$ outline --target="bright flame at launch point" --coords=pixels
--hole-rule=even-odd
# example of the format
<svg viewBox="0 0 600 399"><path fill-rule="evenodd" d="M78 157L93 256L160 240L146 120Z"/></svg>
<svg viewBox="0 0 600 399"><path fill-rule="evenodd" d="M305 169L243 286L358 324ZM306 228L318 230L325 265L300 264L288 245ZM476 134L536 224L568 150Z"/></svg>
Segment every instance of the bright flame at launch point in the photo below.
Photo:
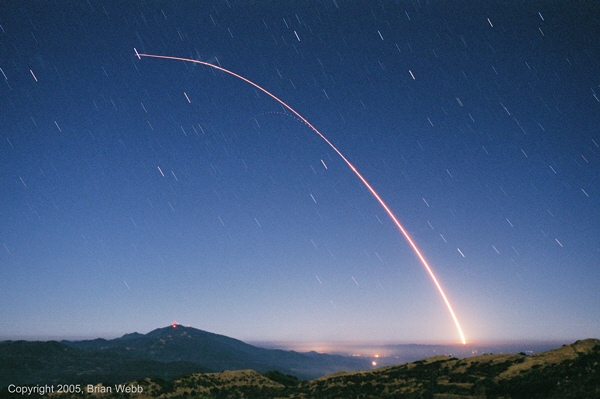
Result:
<svg viewBox="0 0 600 399"><path fill-rule="evenodd" d="M445 303L454 322L463 344L466 344L466 340L459 322L447 297L428 263L417 246L408 233L384 201L368 182L338 149L318 130L305 118L282 100L262 87L246 78L222 67L198 60L178 57L144 54L139 53L134 49L135 53L138 58L143 57L166 59L195 63L211 67L231 75L255 87L275 100L290 111L310 128L330 146L343 160L348 166L362 182L383 208L407 241L427 271L433 281Z"/></svg>

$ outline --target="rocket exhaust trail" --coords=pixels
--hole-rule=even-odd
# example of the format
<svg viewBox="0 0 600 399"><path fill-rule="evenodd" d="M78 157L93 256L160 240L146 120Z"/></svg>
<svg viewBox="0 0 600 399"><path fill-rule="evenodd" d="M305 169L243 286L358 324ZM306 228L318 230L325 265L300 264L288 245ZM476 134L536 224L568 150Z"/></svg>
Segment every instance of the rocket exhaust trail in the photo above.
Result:
<svg viewBox="0 0 600 399"><path fill-rule="evenodd" d="M291 112L310 128L330 146L342 159L347 165L362 182L383 208L409 244L428 273L438 290L453 320L463 345L467 343L459 322L447 297L442 287L425 258L413 240L394 214L379 195L369 183L346 157L317 129L306 119L285 102L277 97L273 94L257 84L240 75L222 67L198 60L178 57L147 54L138 53L134 48L135 54L138 58L145 57L174 60L195 63L207 66L221 71L231 75L251 85L271 97Z"/></svg>

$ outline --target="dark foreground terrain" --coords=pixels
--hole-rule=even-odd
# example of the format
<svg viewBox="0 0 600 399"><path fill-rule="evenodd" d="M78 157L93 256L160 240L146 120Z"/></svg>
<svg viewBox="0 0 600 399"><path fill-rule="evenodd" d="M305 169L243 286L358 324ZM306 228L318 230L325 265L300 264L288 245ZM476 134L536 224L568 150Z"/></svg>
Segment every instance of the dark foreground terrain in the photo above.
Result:
<svg viewBox="0 0 600 399"><path fill-rule="evenodd" d="M487 354L461 359L444 356L439 356L400 365L360 372L338 373L307 381L300 381L295 377L279 372L269 372L261 373L251 370L226 371L218 373L194 373L168 381L160 379L143 378L128 382L125 386L137 393L117 393L115 385L82 386L83 394L49 394L54 398L79 398L89 396L99 398L286 398L496 398L600 398L600 339L585 339L550 351L528 356L524 354ZM86 393L89 388L97 393Z"/></svg>

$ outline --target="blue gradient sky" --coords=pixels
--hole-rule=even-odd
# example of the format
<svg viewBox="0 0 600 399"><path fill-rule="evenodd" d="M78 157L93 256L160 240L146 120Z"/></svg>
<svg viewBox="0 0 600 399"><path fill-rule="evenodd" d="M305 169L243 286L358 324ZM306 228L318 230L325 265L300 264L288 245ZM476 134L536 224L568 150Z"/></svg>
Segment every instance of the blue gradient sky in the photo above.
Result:
<svg viewBox="0 0 600 399"><path fill-rule="evenodd" d="M600 336L600 52L598 15L591 1L559 5L548 2L381 2L370 5L347 1L271 2L221 1L193 2L90 2L9 2L0 9L0 275L0 338L95 337L147 331L175 322L245 340L324 341L459 342L459 338L449 313L422 265L376 201L326 143L272 99L242 81L208 67L175 61L136 58L134 51L191 58L217 63L258 83L296 109L332 141L375 187L422 249L452 302L468 341L575 339Z"/></svg>

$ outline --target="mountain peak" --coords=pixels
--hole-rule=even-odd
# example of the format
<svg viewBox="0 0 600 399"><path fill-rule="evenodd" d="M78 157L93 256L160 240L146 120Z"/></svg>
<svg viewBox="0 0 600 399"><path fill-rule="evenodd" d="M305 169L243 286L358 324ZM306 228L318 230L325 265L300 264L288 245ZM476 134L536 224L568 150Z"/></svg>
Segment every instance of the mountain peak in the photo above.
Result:
<svg viewBox="0 0 600 399"><path fill-rule="evenodd" d="M177 337L179 338L183 337L188 338L197 338L218 337L219 335L202 330L194 328L190 326L185 326L176 323L160 328L158 328L142 336L149 338L153 338L172 339Z"/></svg>
<svg viewBox="0 0 600 399"><path fill-rule="evenodd" d="M253 346L237 339L174 323L167 326L155 329L146 334L132 333L111 340L64 342L65 344L82 349L90 349L121 354L139 359L166 362L189 362L216 371L227 369L253 369L260 372L276 370L303 378L311 378L327 374L341 369L354 370L369 368L369 363L363 359L347 359L340 356L326 355L302 354L291 351L271 350Z"/></svg>
<svg viewBox="0 0 600 399"><path fill-rule="evenodd" d="M123 340L128 340L137 339L142 337L145 335L135 332L131 333L128 333L124 335L119 339Z"/></svg>

